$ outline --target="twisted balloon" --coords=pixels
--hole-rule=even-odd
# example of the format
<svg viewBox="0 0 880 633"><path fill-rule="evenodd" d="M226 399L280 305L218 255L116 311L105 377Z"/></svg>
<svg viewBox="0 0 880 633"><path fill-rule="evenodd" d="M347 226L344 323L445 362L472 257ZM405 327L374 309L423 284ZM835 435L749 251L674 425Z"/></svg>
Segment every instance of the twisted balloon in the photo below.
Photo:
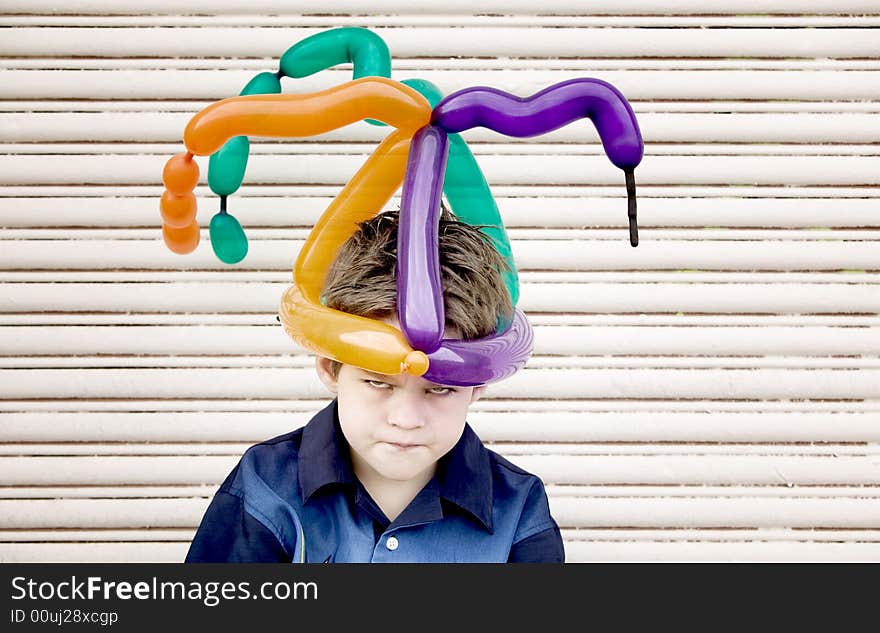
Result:
<svg viewBox="0 0 880 633"><path fill-rule="evenodd" d="M631 107L617 89L604 81L584 78L558 83L524 99L487 86L468 88L443 98L434 85L422 80L393 81L382 75L390 75L390 56L382 40L364 29L348 28L322 32L291 47L282 57L279 73L260 73L235 97L210 105L192 118L183 135L188 151L169 160L162 175L166 188L160 204L165 242L176 253L191 252L199 242L194 191L199 172L192 155L211 155L208 183L221 198L221 211L211 220L211 242L219 258L228 262L240 261L247 252L247 240L238 222L226 210L226 198L242 184L249 149L248 136L302 137L320 134L362 120L395 127L320 217L295 261L294 284L283 294L279 316L289 336L317 354L381 373L410 373L441 384L465 386L500 380L524 366L532 350L533 332L524 314L519 309L490 336L468 341L442 338L446 323L437 244L442 192L460 220L482 227L510 267L505 279L514 307L518 296L518 281L507 234L484 177L459 133L479 125L510 136L525 137L543 134L582 118L593 120L608 158L626 173L631 244L637 245L634 170L643 156L642 138ZM398 329L386 323L326 308L319 301L326 273L341 246L361 223L380 211L403 183L398 238ZM279 94L281 76L301 77L346 61L354 63L354 80L324 91L298 95Z"/></svg>

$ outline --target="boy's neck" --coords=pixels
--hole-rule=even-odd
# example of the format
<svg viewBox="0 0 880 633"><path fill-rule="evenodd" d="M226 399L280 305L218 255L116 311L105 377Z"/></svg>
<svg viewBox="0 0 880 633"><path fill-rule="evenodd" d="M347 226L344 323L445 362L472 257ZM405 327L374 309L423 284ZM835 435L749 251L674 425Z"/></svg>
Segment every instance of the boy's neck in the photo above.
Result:
<svg viewBox="0 0 880 633"><path fill-rule="evenodd" d="M432 467L415 478L403 481L387 479L365 464L359 464L358 458L352 455L355 474L368 493L391 522L395 520L431 479L436 469L436 464Z"/></svg>

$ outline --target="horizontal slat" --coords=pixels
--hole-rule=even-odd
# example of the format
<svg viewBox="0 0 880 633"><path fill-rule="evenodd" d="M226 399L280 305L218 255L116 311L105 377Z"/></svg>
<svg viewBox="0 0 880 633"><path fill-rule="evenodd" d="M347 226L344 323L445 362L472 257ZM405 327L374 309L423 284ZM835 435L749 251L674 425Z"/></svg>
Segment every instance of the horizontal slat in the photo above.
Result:
<svg viewBox="0 0 880 633"><path fill-rule="evenodd" d="M681 186L639 185L638 198L682 199L686 198L709 199L727 199L734 195L739 198L759 198L793 200L815 199L838 200L864 199L869 200L880 198L880 191L873 188L844 188L824 186L744 186L733 189L721 185L697 186ZM128 197L147 197L158 200L164 189L160 181L149 185L92 185L88 186L64 185L10 185L0 186L0 199L21 197L42 198L60 197L73 198L89 198L97 196L117 197L123 194ZM620 199L619 185L596 186L586 185L492 185L493 194L502 198L513 196L562 199L601 197ZM264 185L244 183L234 197L272 198L277 197L326 197L330 199L339 193L340 187L331 185ZM212 197L208 189L197 185L195 193L198 198Z"/></svg>
<svg viewBox="0 0 880 633"><path fill-rule="evenodd" d="M603 15L491 15L484 14L468 15L416 14L409 13L400 15L335 15L332 22L334 27L355 26L368 28L427 27L562 27L689 28L870 28L880 23L880 17L864 15L740 15L736 16L632 15L626 17ZM5 14L0 17L0 26L27 27L178 27L298 27L327 27L327 16L291 14L273 15L151 15L147 16L125 15L13 15Z"/></svg>
<svg viewBox="0 0 880 633"><path fill-rule="evenodd" d="M520 466L538 475L548 484L684 485L880 485L880 462L876 454L867 456L755 455L694 454L690 455L530 455L510 457ZM219 484L238 461L238 455L146 456L106 456L36 456L28 457L0 456L0 480L6 486L63 485L67 486Z"/></svg>
<svg viewBox="0 0 880 633"><path fill-rule="evenodd" d="M804 70L873 71L880 68L880 62L871 58L661 58L527 58L473 58L451 57L442 59L413 57L392 59L393 73L419 73L423 71L462 70L519 70L580 71L592 74L621 70L646 71L749 70L800 71ZM11 70L154 70L158 69L217 71L244 70L261 72L278 63L277 58L239 58L81 57L63 58L38 56L8 58L4 65ZM779 24L784 18L755 18L752 27L791 28L792 33L798 33L797 27L852 27L852 20L847 18L808 18L802 23ZM663 111L697 111L726 112L725 108L705 109L707 104L667 103L641 103L636 105L636 112ZM732 111L801 111L796 104L749 104L738 102ZM162 107L166 103L158 99L144 105L144 111L192 111L195 102L171 102L172 107ZM114 110L132 111L132 106L122 102L106 102L81 103L83 111ZM837 103L834 110L860 112L876 110L876 104ZM626 26L661 26L706 28L701 22L688 25L671 23L635 24L642 20L636 19ZM39 22L63 22L60 26L83 26L67 23L88 18L70 16L62 18L52 18ZM869 29L880 25L880 18L861 18L856 26ZM34 111L59 111L59 102L37 104ZM19 21L26 18L4 18L0 15L0 26L20 27ZM182 17L171 22L190 22L179 26L191 25L192 18ZM525 25L556 27L556 23L543 23ZM295 92L301 79L290 78ZM620 26L620 24L585 24L585 26ZM822 104L811 103L805 110L810 111ZM9 106L0 100L0 112ZM134 20L138 18L122 18L122 22ZM676 18L661 18L665 23ZM585 19L603 21L601 17ZM468 24L483 28L482 24ZM198 108L209 105L203 102Z"/></svg>
<svg viewBox="0 0 880 633"><path fill-rule="evenodd" d="M819 143L863 143L880 135L880 123L876 114L860 113L751 114L747 113L712 114L696 113L649 113L637 113L641 132L646 144L661 143L789 143L796 144ZM7 143L66 142L105 142L172 143L179 142L183 129L198 109L192 108L191 112L169 113L68 112L40 113L26 112L0 114L0 139ZM570 125L551 133L518 141L519 145L557 143L598 143L598 135L592 125ZM332 133L311 138L310 141L347 142L379 141L388 131L377 127L349 126ZM497 143L502 140L516 143L488 130L480 128L464 136L471 143Z"/></svg>
<svg viewBox="0 0 880 633"><path fill-rule="evenodd" d="M815 227L880 227L880 217L877 212L880 202L876 199L849 199L707 198L647 197L641 191L638 201L639 227L781 227L792 228ZM8 228L68 226L105 228L112 227L156 227L159 221L157 197L54 197L0 197L0 225ZM513 198L495 195L495 199L507 229L534 226L551 228L616 227L621 223L621 197L594 197L587 195L576 198L523 197ZM252 227L311 227L333 199L328 197L249 197L236 195L228 200L229 208L248 231ZM210 193L200 191L198 221L206 226L217 209Z"/></svg>
<svg viewBox="0 0 880 633"><path fill-rule="evenodd" d="M332 21L332 27L397 28L405 27L490 28L509 27L550 28L663 28L680 29L711 28L719 29L744 28L804 29L821 28L872 28L880 24L880 17L873 15L740 15L732 16L710 15L630 15L626 16L594 15L504 14L453 15L408 13L400 15L335 15ZM133 27L141 28L156 27L242 28L246 27L279 28L325 28L329 26L327 16L294 14L268 15L152 15L146 16L124 15L5 15L0 15L0 26L23 27L97 27L110 28ZM428 60L415 58L403 58L409 63ZM243 64L246 60L239 58L233 61ZM203 61L190 59L173 61ZM632 58L629 63L640 61Z"/></svg>
<svg viewBox="0 0 880 633"><path fill-rule="evenodd" d="M880 111L880 101L837 101L830 99L823 101L805 101L683 100L635 101L630 104L637 115L641 113L752 114L789 114L793 115L823 113L836 115L874 113ZM213 102L209 99L154 99L150 100L100 99L71 99L33 100L0 98L0 113L123 113L152 115L177 112L190 117ZM748 69L783 70L789 71L797 69L847 71L854 70L874 70L880 66L880 62L836 61L776 62L766 60L749 62ZM65 63L69 66L68 70L103 69L112 63L105 60L78 60L76 67L66 60L30 58L9 60L9 69L22 69L65 68ZM587 65L583 60L566 60L569 65L562 65L558 60L508 60L509 64L530 68L556 65L567 70L577 69L592 72L598 69L598 65L629 69L633 62L647 67L649 62L600 61L596 60ZM739 69L735 61L714 60L706 63L698 69ZM651 69L673 70L688 62L679 60L654 61ZM152 60L155 68L182 67L182 60ZM238 60L239 64L262 72L264 63L253 60ZM484 68L486 60L457 60L457 66L469 64L475 68ZM121 68L135 65L135 60L115 60L111 62ZM207 70L209 60L192 60ZM462 133L467 137L473 134L482 134L481 128ZM345 136L345 130L326 133ZM566 134L565 128L548 134ZM382 132L378 130L366 130L364 134ZM143 67L151 60L138 60ZM219 68L215 59L212 71ZM420 68L429 68L433 66L421 64Z"/></svg>
<svg viewBox="0 0 880 633"><path fill-rule="evenodd" d="M594 411L583 405L580 410L547 410L521 411L522 405L515 403L503 410L485 410L486 400L476 404L467 417L469 422L485 442L654 442L880 442L880 411L851 411L852 403L837 403L834 411L785 411L737 412L713 410L709 404L701 411L661 410L681 403L653 403L658 410ZM88 405L80 405L85 411L70 412L51 402L44 404L45 411L0 412L0 442L256 442L288 432L305 424L321 405L302 411L289 404L286 411L164 411L160 412L88 411Z"/></svg>
<svg viewBox="0 0 880 633"><path fill-rule="evenodd" d="M660 283L691 284L810 284L825 285L842 283L857 286L880 285L880 272L852 269L835 272L702 271L694 269L683 270L613 271L576 272L566 271L522 271L519 276L522 284L562 283L567 284L601 283L606 284ZM72 271L32 270L0 271L0 282L13 284L22 283L131 283L190 282L213 283L289 283L292 278L289 270L129 270L114 271L76 270ZM624 314L586 315L572 314L533 315L535 325L748 325L772 325L793 326L820 325L873 327L880 324L880 317L863 315L845 319L841 317L797 315L719 317L703 315L651 316L636 317ZM14 325L47 324L168 324L265 325L268 314L257 315L179 314L168 313L155 315L131 314L129 320L101 320L108 318L99 314L81 315L77 318L57 316L58 321L47 320L46 315L32 315L33 322L6 314L0 322ZM846 231L795 232L799 238L815 233L818 241L834 241L833 235L847 235ZM613 231L590 231L611 242L616 236ZM849 233L854 236L869 235L870 230ZM662 236L687 234L657 231ZM765 231L769 236L785 233ZM514 229L508 233L515 236L519 232ZM26 230L21 233L37 232L42 230ZM761 231L743 231L751 235ZM16 230L10 229L7 234L16 234Z"/></svg>
<svg viewBox="0 0 880 633"><path fill-rule="evenodd" d="M621 526L626 527L719 527L868 528L876 529L880 524L880 499L768 499L764 498L710 499L624 499L594 498L574 499L558 497L550 501L551 511L560 526L595 527Z"/></svg>
<svg viewBox="0 0 880 633"><path fill-rule="evenodd" d="M545 487L549 497L588 498L729 498L807 499L837 498L868 499L880 498L880 486L794 486L732 486L680 485L662 486L560 485L550 484ZM216 492L220 482L201 485L148 486L141 485L89 486L28 486L0 487L0 499L50 500L55 499L158 499L189 498L210 499ZM679 529L665 533L659 531L652 535L648 529L610 528L606 529L568 530L572 538L593 538L609 540L631 540L639 535L665 541L691 537L696 530ZM760 534L752 534L750 540L813 540L814 536L819 540L840 540L841 535L834 536L833 531L778 528L763 528ZM730 531L725 535L725 531L706 529L707 538L717 540L744 540L747 530ZM880 531L854 530L842 536L855 541L862 540L880 541ZM0 530L0 542L8 540L28 540ZM45 540L66 540L62 536ZM133 534L130 540L137 540L138 535ZM145 536L149 541L152 535L148 532Z"/></svg>
<svg viewBox="0 0 880 633"><path fill-rule="evenodd" d="M684 72L664 71L613 70L601 72L602 79L613 84L631 101L662 100L799 100L803 101L880 100L880 71L854 71L842 72L818 70L792 71L755 70L695 70ZM236 95L255 74L253 70L229 70L221 73L196 70L82 70L12 70L5 71L4 99L154 99L158 94L163 99L220 99ZM430 80L446 93L477 85L489 85L526 97L555 83L593 73L551 70L501 70L490 72L474 70L425 70L395 76L396 80L417 77ZM308 92L328 88L350 80L351 70L329 70L298 82L298 92ZM275 70L273 60L267 69ZM283 47L272 55L283 53Z"/></svg>
<svg viewBox="0 0 880 633"><path fill-rule="evenodd" d="M117 530L45 530L11 531L0 530L0 543L57 543L61 542L78 543L95 542L108 543L131 542L153 542L162 541L170 543L180 542L188 545L194 535L194 529L184 529L152 530L127 529Z"/></svg>
<svg viewBox="0 0 880 633"><path fill-rule="evenodd" d="M370 29L386 41L397 58L430 56L591 57L806 57L858 58L876 55L876 31L862 28L837 29L833 28L810 29L808 38L781 37L775 29L694 29L574 28L560 27L544 30L534 28L498 26L492 29L489 38L478 27L446 28L422 27L392 28L377 27ZM0 55L11 57L35 55L73 56L232 57L278 57L295 42L324 30L320 28L211 27L178 27L170 37L166 30L155 28L120 28L36 27L19 26L6 33L0 48Z"/></svg>
<svg viewBox="0 0 880 633"><path fill-rule="evenodd" d="M567 314L533 313L528 315L533 326L619 327L623 326L658 327L827 327L873 328L880 326L880 317L865 315L818 315L796 314L765 315L697 314ZM274 311L265 313L231 313L227 314L207 313L85 313L0 313L0 324L11 326L97 326L112 325L139 326L146 325L169 326L265 326L275 315ZM1 280L19 282L38 274L7 272L0 275ZM58 277L65 281L75 281L58 272ZM185 273L164 273L170 275L185 275ZM89 273L98 276L111 273ZM725 276L732 273L716 273ZM201 276L210 273L196 273ZM90 281L104 281L99 278ZM679 273L685 278L687 273ZM868 273L858 273L869 277ZM147 273L152 277L155 273Z"/></svg>
<svg viewBox="0 0 880 633"><path fill-rule="evenodd" d="M143 0L135 5L120 5L112 0L69 0L61 7L56 0L8 0L4 6L9 13L43 14L72 13L104 15L202 14L312 14L315 8L314 3L301 0L262 0L246 2L242 0L189 0L184 10L176 0ZM697 14L724 15L751 14L792 14L791 0L730 0L721 5L713 0L670 0L661 4L653 0L631 0L624 5L612 0L554 0L540 4L540 14L562 15ZM415 4L404 0L376 0L365 6L361 0L335 0L332 5L321 7L321 14L437 13L443 15L473 12L474 3L464 0ZM872 0L847 0L831 3L814 0L799 0L796 7L804 14L877 14L878 8ZM537 13L535 4L529 0L484 0L480 5L480 12L499 14L524 14Z"/></svg>
<svg viewBox="0 0 880 633"><path fill-rule="evenodd" d="M880 523L880 499L777 499L755 498L719 499L620 499L594 498L572 499L558 497L550 500L551 511L561 527L598 527L617 526L658 528L662 527L715 528L723 527L868 528L876 530ZM209 499L109 499L61 500L0 500L0 529L63 528L171 528L196 527L207 505Z"/></svg>
<svg viewBox="0 0 880 633"><path fill-rule="evenodd" d="M748 399L806 398L811 399L880 399L880 369L617 369L526 369L510 378L489 387L491 397L547 398L618 398L665 399L674 393L677 398ZM313 369L255 368L233 369L212 369L197 367L166 369L0 369L0 384L4 384L3 397L9 399L58 398L321 398L326 394Z"/></svg>
<svg viewBox="0 0 880 633"><path fill-rule="evenodd" d="M861 156L649 156L636 169L636 183L686 185L847 185L861 187L880 184L880 174L873 168L873 161ZM160 179L163 167L170 155L106 155L76 156L0 155L0 185L50 185L67 184L92 185L153 183ZM559 184L598 185L623 184L623 174L603 156L533 155L484 155L479 161L489 184L527 184L550 185ZM271 184L316 183L342 185L361 167L367 155L318 155L307 158L285 155L262 155L249 160L248 177L250 184ZM535 160L545 165L545 169L534 170Z"/></svg>
<svg viewBox="0 0 880 633"><path fill-rule="evenodd" d="M566 562L575 563L602 562L757 562L764 563L847 562L860 563L880 561L880 544L874 543L842 542L835 543L815 542L790 543L766 542L717 543L700 541L670 542L639 541L630 542L596 542L570 541L565 543Z"/></svg>
<svg viewBox="0 0 880 633"><path fill-rule="evenodd" d="M673 529L661 530L639 529L566 529L560 531L567 546L583 543L616 542L644 542L671 543L700 540L707 542L724 542L728 543L753 541L764 543L833 543L847 540L856 543L880 543L880 530L835 530L754 528L714 530L710 529ZM58 530L0 530L0 543L61 543L76 544L92 542L110 543L119 542L179 542L188 544L194 535L194 529L184 528L180 529Z"/></svg>
<svg viewBox="0 0 880 633"><path fill-rule="evenodd" d="M0 487L0 499L115 499L126 498L130 499L149 498L167 499L174 498L211 498L217 490L219 482L209 484L189 486L183 485L159 486L128 485L59 487L47 486L22 486ZM17 540L9 534L4 534L0 530L0 542L7 540ZM64 540L58 538L47 540Z"/></svg>
<svg viewBox="0 0 880 633"><path fill-rule="evenodd" d="M519 307L526 312L640 313L767 314L785 313L808 314L875 314L880 312L880 293L872 291L874 286L843 283L835 284L736 284L714 284L634 283L625 285L610 283L522 283ZM0 296L0 312L168 312L265 313L267 325L272 325L279 306L279 298L289 284L247 283L131 283L121 282L116 284L84 283L26 283L4 284Z"/></svg>
<svg viewBox="0 0 880 633"><path fill-rule="evenodd" d="M863 399L844 402L818 400L768 401L680 400L671 399L650 401L619 399L524 400L520 399L484 398L471 405L472 411L522 413L547 411L554 412L579 412L583 414L617 412L680 412L703 413L721 412L742 413L826 413L830 412L875 413L880 412L880 400ZM46 412L50 411L87 412L269 412L315 411L327 405L329 396L324 397L312 399L271 399L249 400L236 399L226 400L193 399L179 400L151 399L132 399L121 401L98 399L54 399L50 401L16 400L0 400L0 412Z"/></svg>
<svg viewBox="0 0 880 633"><path fill-rule="evenodd" d="M36 500L0 500L0 529L43 528L88 528L92 529L121 528L196 528L210 499L172 499L124 499Z"/></svg>
<svg viewBox="0 0 880 633"><path fill-rule="evenodd" d="M571 326L535 326L534 355L673 355L764 356L880 355L880 328L802 327L631 327ZM282 350L290 354L288 340L281 328L270 326L155 326L76 326L0 327L0 356L53 355L199 355L272 355Z"/></svg>
<svg viewBox="0 0 880 633"><path fill-rule="evenodd" d="M95 562L119 562L130 563L163 562L183 562L189 547L189 542L143 542L127 543L123 542L107 543L41 543L36 544L22 543L0 543L0 562L10 563L21 562L74 562L78 563Z"/></svg>
<svg viewBox="0 0 880 633"><path fill-rule="evenodd" d="M855 157L867 159L880 155L880 150L872 144L864 143L835 144L735 143L655 143L651 145L653 157L707 156L717 159L724 157L774 158L785 157ZM0 154L39 157L60 155L98 157L108 155L115 157L136 157L159 155L164 159L181 151L182 147L175 143L68 143L16 143L0 144ZM355 156L365 158L377 142L349 142L327 143L320 139L310 138L291 141L283 138L265 139L250 152L249 165L279 160L295 160L349 157ZM540 143L509 142L502 136L494 143L472 143L471 147L475 157L555 157L604 157L604 151L599 144L546 142ZM201 157L197 160L204 168L205 158Z"/></svg>
<svg viewBox="0 0 880 633"><path fill-rule="evenodd" d="M650 235L652 242L684 241L745 242L763 241L770 242L880 242L880 226L851 229L830 229L826 227L815 227L807 230L797 229L735 228L705 228L652 229ZM9 228L4 231L3 237L5 241L14 242L27 240L51 242L121 240L134 242L155 241L157 229L155 225L149 227L121 228ZM508 228L507 233L512 244L579 242L591 241L602 242L617 241L620 237L619 228L558 228L530 227L526 228ZM250 240L257 242L288 241L303 242L312 230L307 228L248 227L247 234ZM227 277L232 278L237 273L229 273Z"/></svg>
<svg viewBox="0 0 880 633"><path fill-rule="evenodd" d="M635 541L650 542L673 542L701 540L711 542L745 542L749 541L766 543L775 542L783 543L810 542L834 542L849 541L855 543L880 543L880 531L868 529L847 530L843 529L792 529L784 528L714 529L708 528L655 530L647 528L626 528L606 529L585 528L587 529L564 529L561 534L567 543L598 541L607 542ZM150 531L144 531L145 538L149 538ZM67 532L71 537L76 532ZM40 530L37 534L46 534Z"/></svg>
<svg viewBox="0 0 880 633"><path fill-rule="evenodd" d="M628 355L609 356L533 355L529 358L527 368L540 369L590 370L595 369L720 369L845 370L880 369L880 358L856 355L807 357L779 356L706 356L660 355L643 357ZM208 354L190 355L152 355L140 356L126 355L76 356L54 355L0 357L0 368L24 369L112 368L116 369L147 368L175 369L180 368L291 368L312 367L313 355L275 353L270 355L238 356L220 356ZM279 350L284 344L284 339L279 340Z"/></svg>
<svg viewBox="0 0 880 633"><path fill-rule="evenodd" d="M487 441L488 448L516 461L522 456L540 456L544 458L566 458L590 455L613 456L676 456L709 456L714 455L760 457L770 456L845 457L872 457L880 455L880 448L861 442L828 442L807 446L803 443L739 443L733 445L698 442L673 442L665 443L625 442L618 441L593 443L569 441L546 442L546 437L530 444L522 441L497 442ZM18 459L33 458L125 457L194 456L240 456L253 442L222 442L196 443L188 441L175 443L165 441L113 443L93 442L68 442L40 443L20 442L0 446L0 456ZM876 495L869 490L857 496L880 496L880 486ZM577 493L567 488L563 494L571 496Z"/></svg>
<svg viewBox="0 0 880 633"><path fill-rule="evenodd" d="M638 270L753 270L775 271L880 270L880 251L868 233L865 241L837 241L830 232L826 241L800 241L773 239L770 232L764 240L689 239L688 233L680 233L682 239L675 239L676 233L658 233L655 239L651 229L640 231L640 245L633 250L626 238L625 211L622 207L618 239L613 233L595 234L601 239L559 240L513 240L511 244L517 266L520 271L548 270L561 271ZM157 217L157 225L151 239L76 239L76 231L69 231L70 239L40 240L1 240L0 270L101 269L230 269L218 261L212 252L207 228L203 228L202 240L196 251L186 256L174 255L161 240L161 219ZM234 267L239 270L290 270L304 239L260 239L249 239L248 257ZM845 282L858 283L858 279L851 277Z"/></svg>

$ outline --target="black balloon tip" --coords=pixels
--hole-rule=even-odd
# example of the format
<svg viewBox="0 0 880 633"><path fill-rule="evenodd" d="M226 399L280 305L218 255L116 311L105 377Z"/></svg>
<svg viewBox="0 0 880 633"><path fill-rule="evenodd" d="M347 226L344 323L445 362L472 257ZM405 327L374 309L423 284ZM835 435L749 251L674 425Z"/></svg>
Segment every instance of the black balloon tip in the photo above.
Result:
<svg viewBox="0 0 880 633"><path fill-rule="evenodd" d="M639 244L637 214L636 191L634 172L631 168L630 170L624 170L626 181L628 204L629 235L631 246L635 247Z"/></svg>

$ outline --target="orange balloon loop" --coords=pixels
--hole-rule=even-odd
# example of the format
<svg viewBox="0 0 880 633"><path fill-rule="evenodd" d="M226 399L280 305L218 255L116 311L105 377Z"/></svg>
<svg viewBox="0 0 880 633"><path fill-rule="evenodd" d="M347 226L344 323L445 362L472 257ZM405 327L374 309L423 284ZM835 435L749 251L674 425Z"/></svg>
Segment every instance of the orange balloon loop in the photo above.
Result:
<svg viewBox="0 0 880 633"><path fill-rule="evenodd" d="M199 175L199 168L193 157L193 153L188 152L177 154L167 161L163 171L163 181L167 190L177 195L183 195L193 191L198 181Z"/></svg>
<svg viewBox="0 0 880 633"><path fill-rule="evenodd" d="M317 354L348 364L385 374L396 374L402 371L414 376L421 376L427 371L429 363L427 355L410 347L401 331L383 322L351 314L309 302L302 295L295 283L287 289L282 296L279 314L283 326L288 335L301 346Z"/></svg>
<svg viewBox="0 0 880 633"><path fill-rule="evenodd" d="M184 227L176 228L163 223L162 228L163 239L167 247L173 252L180 254L187 254L195 250L200 240L200 228L197 222L194 221Z"/></svg>
<svg viewBox="0 0 880 633"><path fill-rule="evenodd" d="M387 136L329 205L314 226L300 252L293 271L294 279L305 298L312 303L318 303L328 270L342 245L355 231L360 223L368 220L380 212L403 182L412 133L401 130L396 130Z"/></svg>
<svg viewBox="0 0 880 633"><path fill-rule="evenodd" d="M303 94L257 94L232 97L209 105L191 119L184 132L184 143L189 151L197 155L209 155L220 149L226 141L235 136L280 137L307 137L325 133L364 119L375 119L412 134L430 121L432 109L428 101L414 89L401 83L381 77L364 77L320 92Z"/></svg>
<svg viewBox="0 0 880 633"><path fill-rule="evenodd" d="M184 228L190 224L195 220L197 212L197 203L195 195L191 192L181 195L175 194L166 189L160 200L160 212L164 224L172 228Z"/></svg>

